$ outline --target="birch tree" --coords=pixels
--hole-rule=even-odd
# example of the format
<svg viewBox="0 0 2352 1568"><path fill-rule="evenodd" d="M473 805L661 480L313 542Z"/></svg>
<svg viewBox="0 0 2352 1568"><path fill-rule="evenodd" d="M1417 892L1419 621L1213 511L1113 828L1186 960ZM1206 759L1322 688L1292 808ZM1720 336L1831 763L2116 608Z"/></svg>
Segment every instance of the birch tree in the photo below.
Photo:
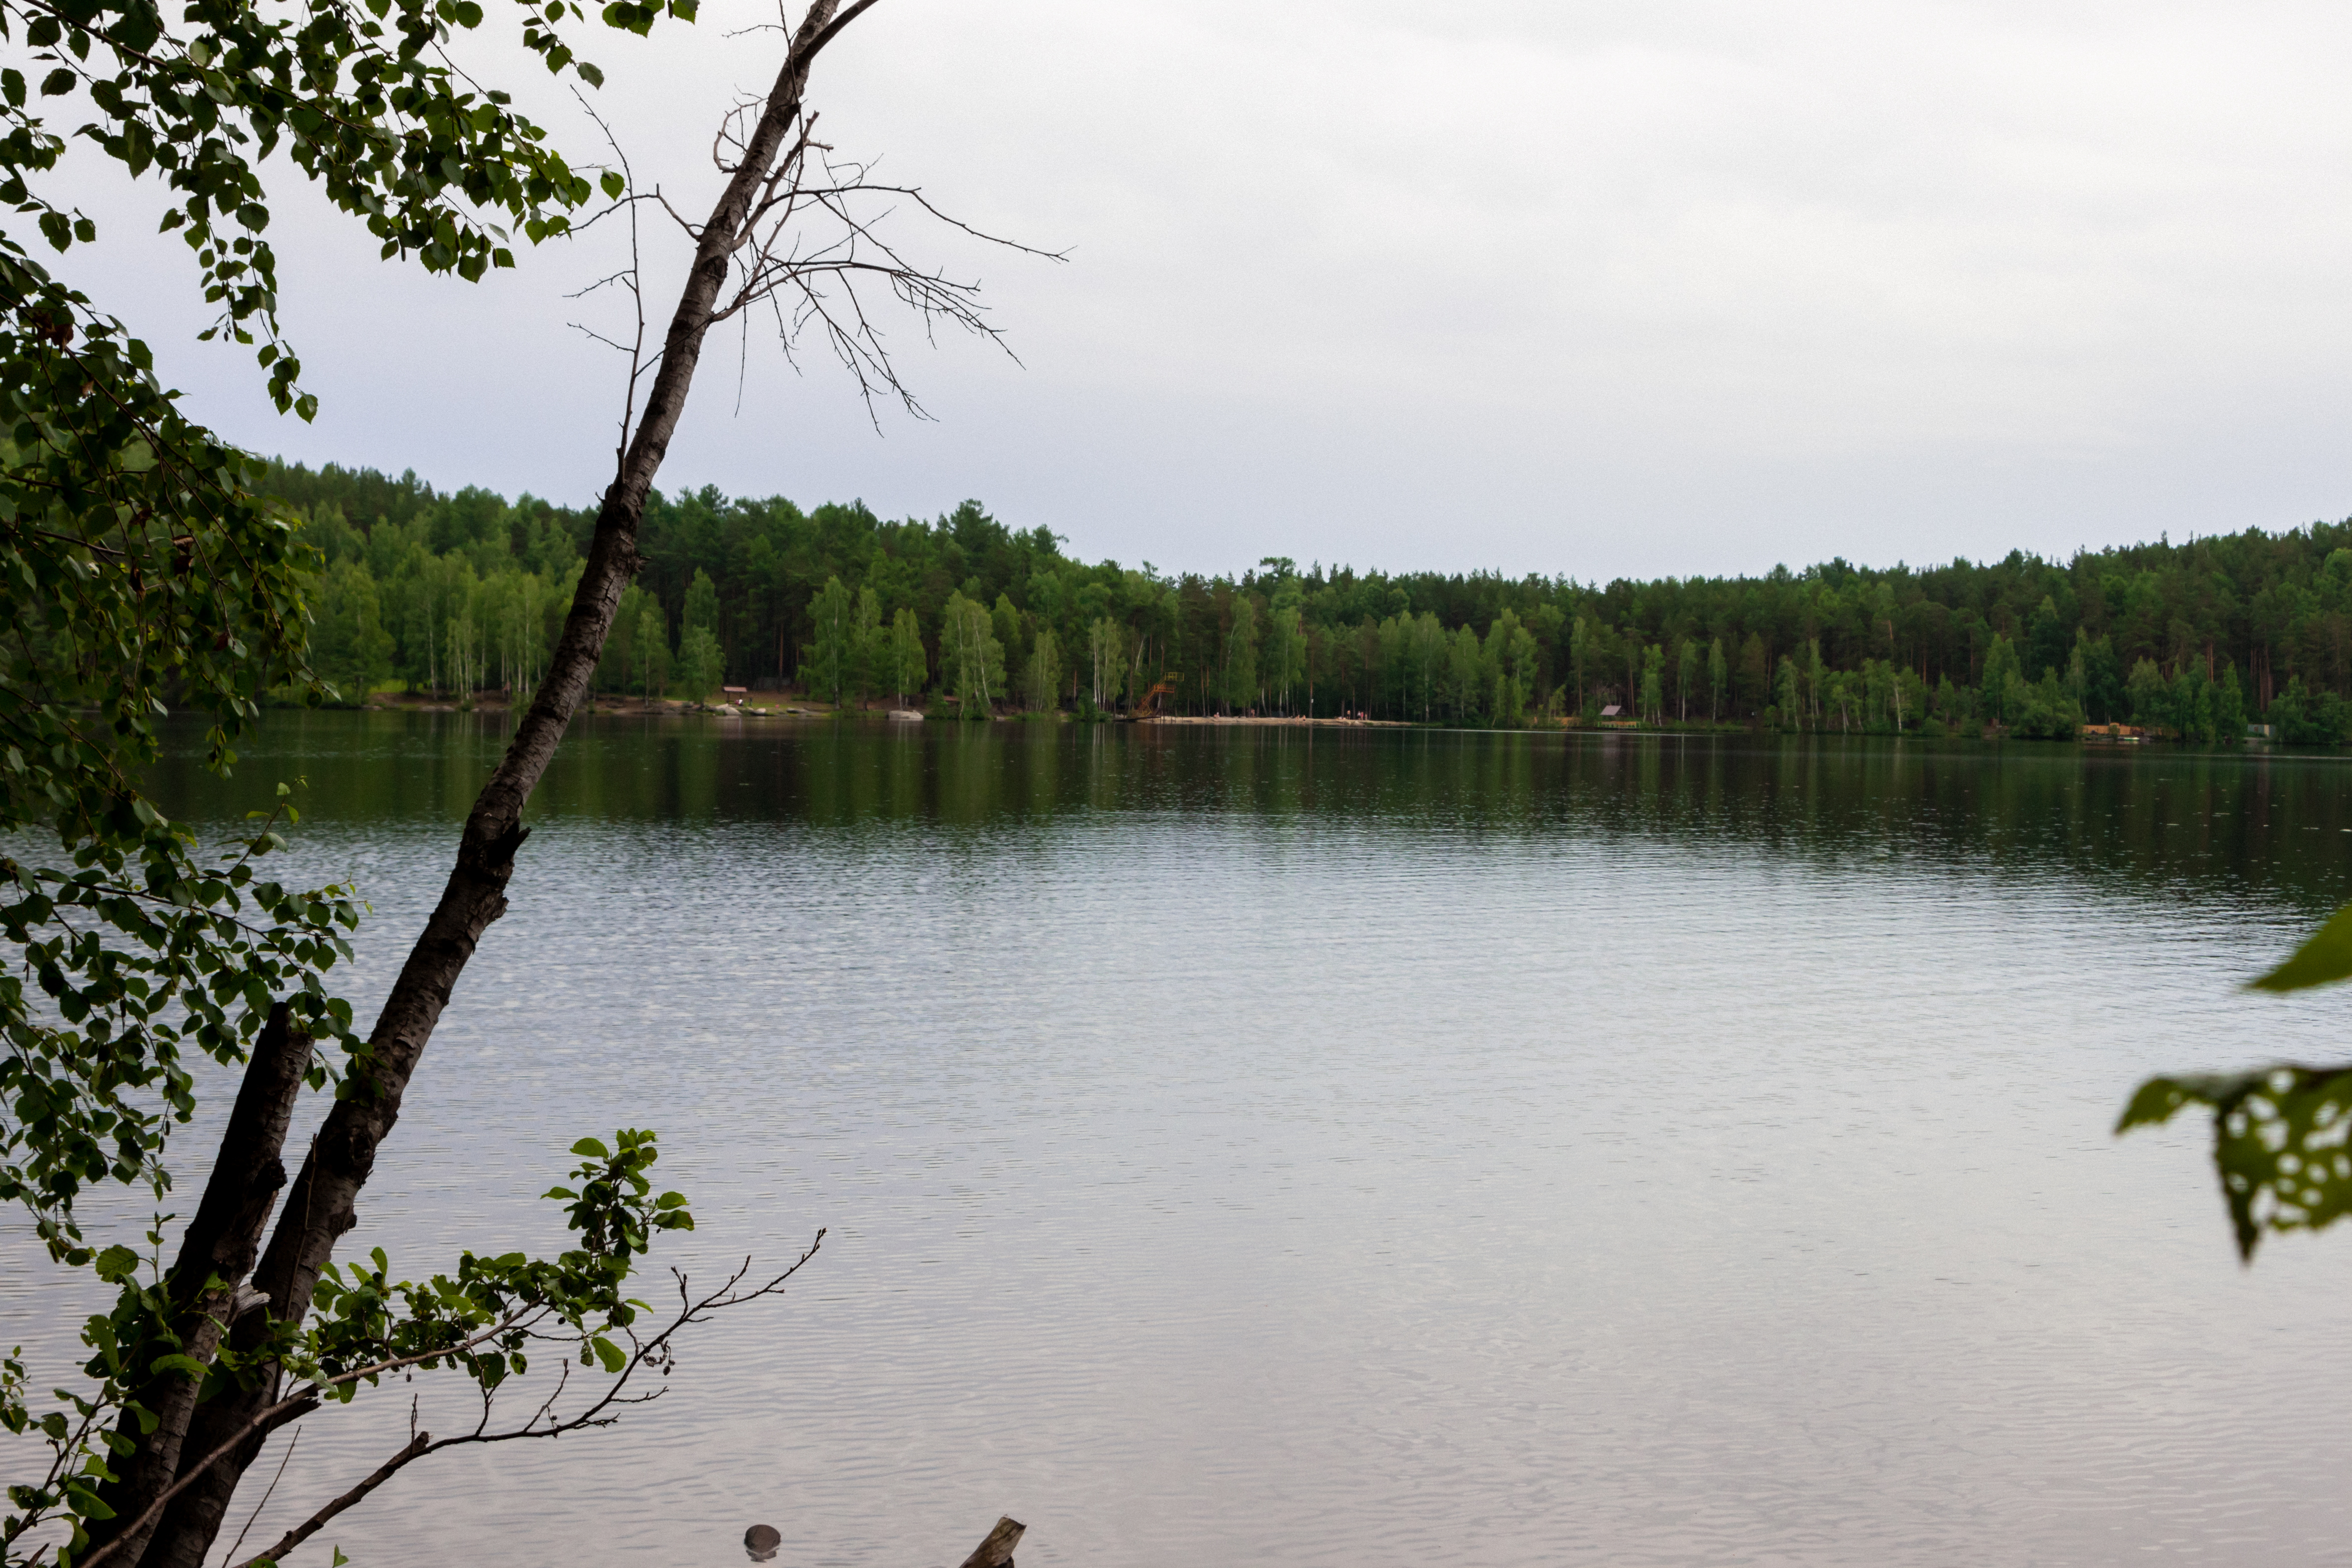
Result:
<svg viewBox="0 0 2352 1568"><path fill-rule="evenodd" d="M881 335L886 298L922 321L995 338L971 284L909 263L884 234L885 208L938 216L920 190L878 183L817 139L805 92L816 60L876 0L814 0L783 38L768 89L721 111L713 146L719 190L699 220L635 184L625 157L591 184L500 92L481 88L447 52L487 17L476 0L388 0L271 12L272 0L220 0L170 19L143 0L0 0L0 24L48 96L85 89L99 119L69 146L34 113L24 71L0 70L0 160L13 210L57 250L96 242L94 222L46 194L47 174L79 147L172 193L162 226L186 237L220 337L254 349L277 406L308 418L316 405L278 318L260 160L277 149L395 256L470 280L514 262L513 234L534 243L562 235L598 186L630 225L652 203L694 248L664 326L650 328L638 253L614 279L635 307L614 465L568 615L541 672L519 645L509 665L531 697L461 830L446 884L363 1039L331 1010L319 981L348 901L249 889L257 838L230 874L201 879L160 816L136 809L134 746L91 777L91 810L58 829L120 868L146 857L150 889L187 874L190 901L159 906L165 932L184 932L246 1012L221 1015L218 1055L247 1060L238 1107L177 1268L142 1280L135 1250L83 1247L55 1212L57 1258L122 1287L117 1348L56 1434L50 1478L11 1495L5 1541L53 1521L68 1527L75 1568L202 1568L237 1484L268 1436L353 1379L454 1365L491 1394L510 1371L497 1338L546 1327L623 1381L681 1326L769 1292L786 1276L683 1300L671 1328L637 1337L620 1289L643 1237L684 1212L644 1184L651 1146L641 1133L592 1150L569 1214L583 1245L563 1260L466 1260L465 1283L410 1289L333 1257L433 1037L486 928L505 912L528 802L593 679L622 595L638 568L638 530L715 326L766 311L787 354L813 341L835 353L869 407L889 398L919 414ZM146 351L0 235L0 345L17 419L0 479L15 517L58 516L62 544L37 546L52 601L113 626L117 608L209 581L150 627L163 642L121 633L122 669L151 672L100 698L136 738L152 680L192 678L222 716L216 756L264 684L304 685L283 522L237 497L241 460L181 418L153 380ZM545 1407L513 1431L410 1443L263 1555L273 1558L417 1459L455 1441L558 1435L603 1417ZM551 68L596 82L563 29L587 14L568 0L523 8L520 40ZM344 1086L272 1205L293 1096L331 1069ZM267 918L261 968L208 932L215 908L258 897ZM472 607L447 619L446 653L461 692L478 688L484 634ZM693 0L617 0L602 16L633 33L693 16ZM38 945L54 894L12 905L10 941ZM132 902L110 915L135 963L153 921ZM72 1139L71 1125L9 1121L5 1143ZM139 1080L185 1104L186 1079L167 1062ZM13 1367L0 1393L11 1426L31 1418ZM98 1110L110 1142L158 1120ZM70 692L37 710L70 726L82 700ZM347 1056L320 1062L313 1037L347 1040ZM112 1029L123 999L110 992L92 1027ZM112 598L57 596L76 582L99 583ZM194 1393L215 1370L235 1373L201 1403ZM152 1165L142 1154L112 1179L143 1180ZM111 1068L84 1085L103 1104ZM15 1202L48 1191L0 1182Z"/></svg>
<svg viewBox="0 0 2352 1568"><path fill-rule="evenodd" d="M994 634L992 618L986 608L960 592L951 595L942 613L941 658L944 674L953 684L965 718L988 717L997 698L1004 694L1003 650Z"/></svg>
<svg viewBox="0 0 2352 1568"><path fill-rule="evenodd" d="M1033 710L1052 715L1058 709L1059 667L1058 651L1053 633L1042 627L1035 635L1028 668L1024 673Z"/></svg>
<svg viewBox="0 0 2352 1568"><path fill-rule="evenodd" d="M890 636L891 668L898 705L903 709L909 690L919 695L928 683L929 671L928 659L915 610L901 607L894 616Z"/></svg>

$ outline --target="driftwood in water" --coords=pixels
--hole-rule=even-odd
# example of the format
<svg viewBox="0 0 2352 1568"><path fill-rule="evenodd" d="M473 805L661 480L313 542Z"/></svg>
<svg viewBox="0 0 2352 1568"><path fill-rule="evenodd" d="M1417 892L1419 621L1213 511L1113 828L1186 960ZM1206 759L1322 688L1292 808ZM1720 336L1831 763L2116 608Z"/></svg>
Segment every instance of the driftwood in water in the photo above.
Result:
<svg viewBox="0 0 2352 1568"><path fill-rule="evenodd" d="M1003 1516L981 1544L961 1564L960 1568L1013 1568L1013 1552L1025 1531L1025 1526L1008 1516Z"/></svg>
<svg viewBox="0 0 2352 1568"><path fill-rule="evenodd" d="M961 1568L1014 1568L1012 1552L1025 1531L1025 1526L1003 1515L977 1549L967 1558ZM757 1523L747 1530L744 1540L747 1553L753 1562L773 1561L782 1544L782 1534L774 1527Z"/></svg>

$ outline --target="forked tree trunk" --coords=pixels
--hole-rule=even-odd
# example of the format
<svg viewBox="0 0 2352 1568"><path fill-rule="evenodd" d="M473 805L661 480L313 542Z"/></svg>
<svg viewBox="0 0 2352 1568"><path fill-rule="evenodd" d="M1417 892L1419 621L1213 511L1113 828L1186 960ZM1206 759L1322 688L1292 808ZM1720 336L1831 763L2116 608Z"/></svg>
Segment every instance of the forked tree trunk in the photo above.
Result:
<svg viewBox="0 0 2352 1568"><path fill-rule="evenodd" d="M254 1047L220 1144L217 1160L163 1289L174 1309L170 1328L179 1352L205 1364L214 1360L224 1328L235 1321L236 1306L251 1300L239 1289L254 1265L274 1198L288 1180L282 1160L284 1142L311 1057L311 1039L290 1026L289 1008L282 1002L273 1009ZM142 1436L141 1421L126 1413L116 1431L138 1445L100 1495L114 1515L90 1526L93 1546L126 1535L116 1554L126 1562L135 1557L153 1530L139 1523L174 1479L196 1404L198 1381L175 1370L132 1386L131 1398L158 1422L154 1430ZM151 1363L169 1347L157 1336L131 1346L125 1359L132 1368Z"/></svg>
<svg viewBox="0 0 2352 1568"><path fill-rule="evenodd" d="M862 0L835 20L840 0L813 0L727 186L698 238L696 258L666 334L663 354L643 413L602 504L588 558L549 670L503 758L471 809L444 893L404 965L369 1037L370 1056L353 1062L352 1092L333 1105L287 1196L254 1283L269 1297L267 1312L251 1312L235 1327L235 1343L251 1346L266 1333L265 1317L298 1321L307 1314L317 1279L340 1237L356 1224L356 1202L435 1028L483 933L504 911L515 856L528 833L520 816L593 677L622 593L637 570L636 537L645 505L682 411L718 299L761 184L770 174L795 121L813 58L845 23L874 2ZM201 1568L239 1479L259 1451L258 1434L175 1497L139 1561L146 1568ZM278 1396L275 1371L252 1391L227 1391L197 1409L182 1450L191 1460L215 1451Z"/></svg>

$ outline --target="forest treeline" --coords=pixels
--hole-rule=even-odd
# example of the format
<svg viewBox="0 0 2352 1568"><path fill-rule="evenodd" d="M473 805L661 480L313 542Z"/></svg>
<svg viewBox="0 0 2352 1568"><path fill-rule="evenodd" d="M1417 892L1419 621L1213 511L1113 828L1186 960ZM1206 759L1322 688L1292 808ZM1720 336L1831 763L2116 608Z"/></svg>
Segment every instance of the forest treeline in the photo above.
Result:
<svg viewBox="0 0 2352 1568"><path fill-rule="evenodd" d="M709 489L650 501L638 543L645 566L625 595L597 679L604 693L705 698L723 686L803 690L822 700L953 704L967 713L1032 710L1292 714L1505 727L1571 715L1683 724L1733 722L1874 732L2000 729L2024 736L2073 736L2082 723L2133 722L2202 742L2236 739L2255 721L2300 743L2338 743L2352 736L2352 522L2108 548L2058 563L2015 552L1998 563L1868 569L1840 561L1759 576L1581 583L1569 577L1381 573L1265 558L1235 576L1181 574L1072 559L1048 530L1009 528L971 500L936 521L884 521L858 502L803 509L784 499L730 499ZM312 601L318 665L348 699L394 686L456 696L530 690L543 669L575 585L594 511L468 488L444 494L410 474L271 463L263 488L299 514L323 560Z"/></svg>

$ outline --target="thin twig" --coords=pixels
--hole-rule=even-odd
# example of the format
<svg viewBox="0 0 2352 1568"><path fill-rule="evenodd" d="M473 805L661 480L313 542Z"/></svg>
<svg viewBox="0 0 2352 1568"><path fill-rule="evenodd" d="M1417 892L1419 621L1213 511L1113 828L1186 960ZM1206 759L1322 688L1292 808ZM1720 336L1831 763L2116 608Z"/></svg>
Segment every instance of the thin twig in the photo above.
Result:
<svg viewBox="0 0 2352 1568"><path fill-rule="evenodd" d="M233 1558L269 1500L282 1477L304 1430L298 1426L292 1432L288 1447L272 1479L226 1555Z"/></svg>
<svg viewBox="0 0 2352 1568"><path fill-rule="evenodd" d="M403 1448L362 1480L328 1504L295 1530L289 1531L269 1549L237 1564L235 1568L255 1568L258 1564L275 1563L337 1515L362 1500L408 1463L434 1447L429 1432L418 1432Z"/></svg>
<svg viewBox="0 0 2352 1568"><path fill-rule="evenodd" d="M632 298L635 321L635 335L629 348L630 368L616 447L616 471L625 465L627 448L635 417L635 399L641 379L651 367L643 352L646 327L641 280L641 251L636 204L642 199L636 193L631 163L612 128L574 88L573 94L604 135L619 163L625 189L616 205L625 205L628 212L631 258L629 267L593 285L591 289L616 280L625 281ZM578 329L618 350L621 345L583 326ZM668 208L657 187L651 197Z"/></svg>

